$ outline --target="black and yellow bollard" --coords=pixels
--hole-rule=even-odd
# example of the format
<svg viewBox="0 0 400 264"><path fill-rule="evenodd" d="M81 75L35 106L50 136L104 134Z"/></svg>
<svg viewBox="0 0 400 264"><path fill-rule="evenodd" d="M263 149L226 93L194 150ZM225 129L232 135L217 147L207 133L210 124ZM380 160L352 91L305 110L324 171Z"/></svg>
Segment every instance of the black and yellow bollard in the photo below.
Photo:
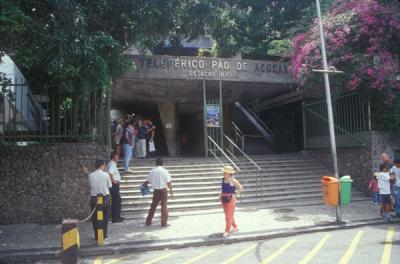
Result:
<svg viewBox="0 0 400 264"><path fill-rule="evenodd" d="M79 238L79 232L77 226L77 220L73 220L67 219L68 220L63 220L62 225L62 251L61 256L62 264L75 264L80 262L79 259L79 249L80 245Z"/></svg>
<svg viewBox="0 0 400 264"><path fill-rule="evenodd" d="M103 196L98 196L97 199L97 236L98 246L103 246L104 244L104 236L103 223L104 219L103 210L103 205L104 201Z"/></svg>

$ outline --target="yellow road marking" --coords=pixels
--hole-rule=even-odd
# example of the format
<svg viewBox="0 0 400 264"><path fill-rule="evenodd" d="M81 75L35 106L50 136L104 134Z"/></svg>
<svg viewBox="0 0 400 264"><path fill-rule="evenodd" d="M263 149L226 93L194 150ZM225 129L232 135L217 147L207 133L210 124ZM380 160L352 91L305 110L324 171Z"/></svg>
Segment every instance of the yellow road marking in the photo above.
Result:
<svg viewBox="0 0 400 264"><path fill-rule="evenodd" d="M221 264L228 264L233 262L246 254L252 250L258 245L256 244L254 244L241 251L224 262Z"/></svg>
<svg viewBox="0 0 400 264"><path fill-rule="evenodd" d="M309 254L304 257L304 259L298 264L305 264L309 263L309 262L320 250L329 238L330 236L330 234L326 234L318 243L309 253Z"/></svg>
<svg viewBox="0 0 400 264"><path fill-rule="evenodd" d="M339 263L340 264L347 264L352 256L356 248L362 237L364 233L364 231L359 231L354 238L349 248L344 255Z"/></svg>
<svg viewBox="0 0 400 264"><path fill-rule="evenodd" d="M391 253L393 236L394 236L394 229L393 227L389 227L387 233L385 245L384 250L381 261L381 264L389 264L390 262Z"/></svg>
<svg viewBox="0 0 400 264"><path fill-rule="evenodd" d="M189 260L183 263L184 264L190 264L195 262L215 252L216 250L217 249L213 249L211 250L210 250L204 253Z"/></svg>
<svg viewBox="0 0 400 264"><path fill-rule="evenodd" d="M95 259L93 264L102 264L103 258L102 256L97 256L99 257L95 257L97 258Z"/></svg>
<svg viewBox="0 0 400 264"><path fill-rule="evenodd" d="M294 239L292 239L285 244L278 250L271 255L263 261L262 260L261 264L267 264L269 263L286 251L296 240Z"/></svg>
<svg viewBox="0 0 400 264"><path fill-rule="evenodd" d="M133 254L129 255L127 255L123 257L117 259L113 259L107 262L106 264L111 264L119 262L119 261L127 259L135 255Z"/></svg>
<svg viewBox="0 0 400 264"><path fill-rule="evenodd" d="M155 263L159 261L170 257L176 254L176 252L171 252L169 253L164 255L150 261L142 263L145 264L150 264Z"/></svg>

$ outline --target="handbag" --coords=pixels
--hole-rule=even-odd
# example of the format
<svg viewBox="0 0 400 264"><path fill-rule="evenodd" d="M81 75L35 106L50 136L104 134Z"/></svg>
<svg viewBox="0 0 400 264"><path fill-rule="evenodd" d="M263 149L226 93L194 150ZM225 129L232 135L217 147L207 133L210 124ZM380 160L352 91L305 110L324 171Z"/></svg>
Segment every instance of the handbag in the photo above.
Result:
<svg viewBox="0 0 400 264"><path fill-rule="evenodd" d="M229 203L231 200L233 196L234 195L229 195L231 196L223 196L222 198L222 202L225 203Z"/></svg>
<svg viewBox="0 0 400 264"><path fill-rule="evenodd" d="M149 141L149 152L155 152L156 151L154 143L154 141Z"/></svg>

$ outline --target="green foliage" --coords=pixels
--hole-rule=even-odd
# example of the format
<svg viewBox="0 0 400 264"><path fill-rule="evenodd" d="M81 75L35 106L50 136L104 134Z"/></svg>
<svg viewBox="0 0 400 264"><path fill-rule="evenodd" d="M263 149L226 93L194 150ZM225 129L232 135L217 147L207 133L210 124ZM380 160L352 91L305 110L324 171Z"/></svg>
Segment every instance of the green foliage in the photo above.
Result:
<svg viewBox="0 0 400 264"><path fill-rule="evenodd" d="M218 1L214 8L215 15L214 20L210 25L211 34L216 38L221 56L229 56L238 52L242 52L245 57L256 58L262 58L263 56L289 51L286 49L278 49L277 45L285 43L273 43L277 41L289 39L298 32L306 30L312 23L312 19L316 17L316 13L314 4L314 0L293 1L287 0L287 1L231 0L229 1ZM332 0L322 1L324 11L332 2Z"/></svg>
<svg viewBox="0 0 400 264"><path fill-rule="evenodd" d="M391 131L395 133L396 135L400 135L400 100L394 100L391 107L386 107L388 106L382 103L385 99L385 95L380 92L375 91L370 93L369 97L371 102L371 108L372 116L371 116L373 128L371 129L378 130L382 130ZM397 95L398 99L400 96L400 92Z"/></svg>

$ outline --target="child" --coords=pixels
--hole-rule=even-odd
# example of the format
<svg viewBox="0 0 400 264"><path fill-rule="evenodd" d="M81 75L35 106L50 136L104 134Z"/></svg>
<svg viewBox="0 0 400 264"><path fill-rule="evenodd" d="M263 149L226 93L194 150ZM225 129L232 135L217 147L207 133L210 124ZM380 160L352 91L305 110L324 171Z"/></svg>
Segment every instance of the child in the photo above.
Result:
<svg viewBox="0 0 400 264"><path fill-rule="evenodd" d="M378 184L377 177L378 173L375 173L369 184L368 190L369 188L373 193L373 201L375 205L380 206L380 197Z"/></svg>
<svg viewBox="0 0 400 264"><path fill-rule="evenodd" d="M396 217L400 217L400 159L395 159L394 161L394 165L390 170L391 173L394 180L394 198L396 206L395 213L396 211Z"/></svg>
<svg viewBox="0 0 400 264"><path fill-rule="evenodd" d="M391 199L390 180L391 178L388 172L390 170L386 167L382 163L379 168L381 172L377 175L378 184L383 213L384 214L382 214L385 219L390 222L394 222L394 220L390 213Z"/></svg>

